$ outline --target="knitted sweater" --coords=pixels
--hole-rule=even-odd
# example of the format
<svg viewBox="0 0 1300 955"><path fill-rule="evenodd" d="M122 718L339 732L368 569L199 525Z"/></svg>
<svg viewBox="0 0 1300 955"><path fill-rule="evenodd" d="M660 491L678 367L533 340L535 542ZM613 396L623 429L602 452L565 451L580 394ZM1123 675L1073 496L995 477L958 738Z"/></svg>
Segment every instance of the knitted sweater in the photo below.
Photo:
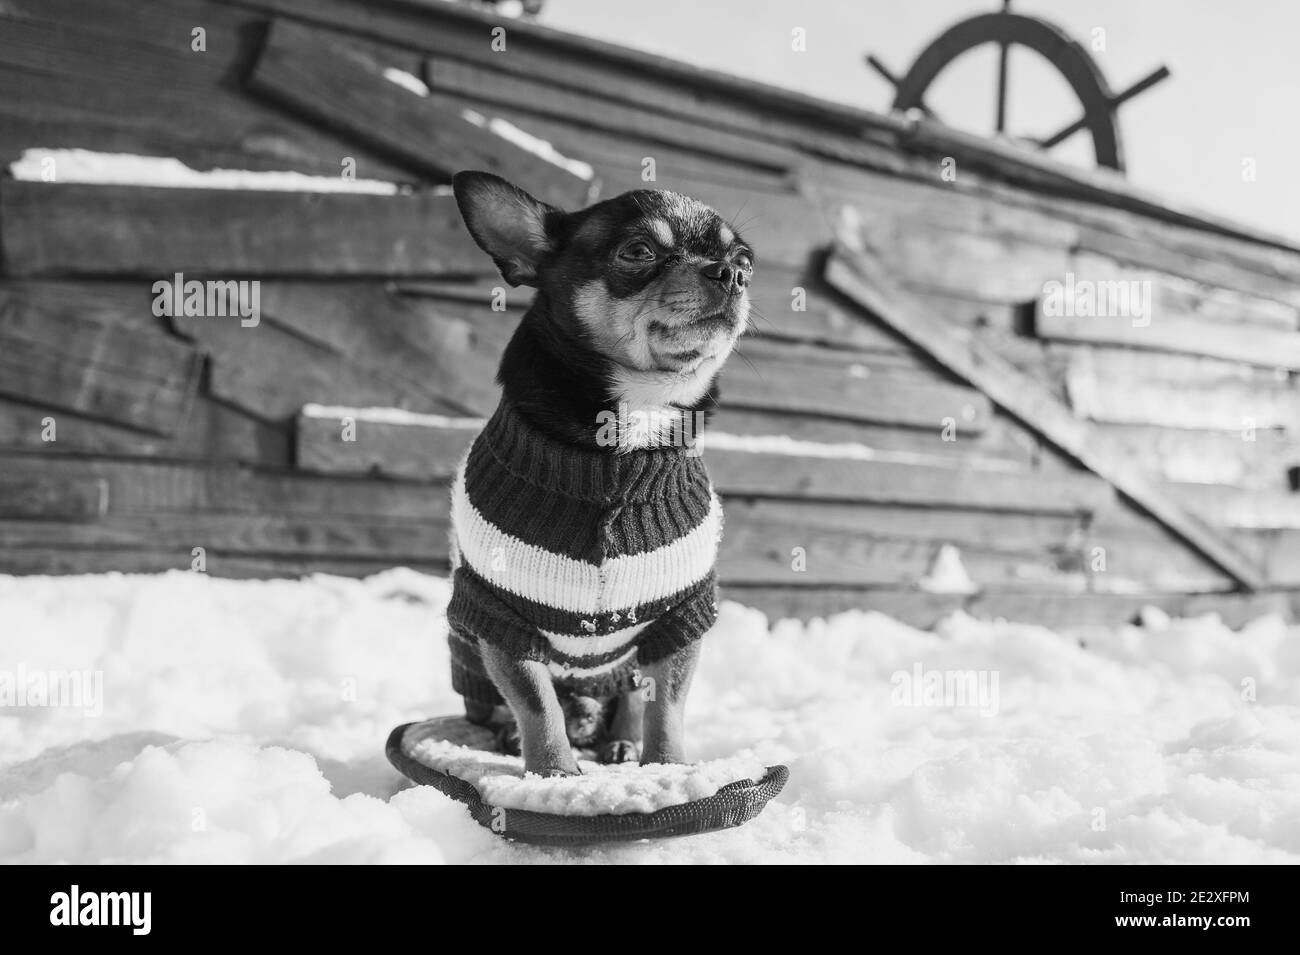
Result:
<svg viewBox="0 0 1300 955"><path fill-rule="evenodd" d="M644 449L615 453L573 448L538 431L503 400L462 461L451 490L453 593L448 609L454 689L469 699L485 703L502 702L483 668L477 645L487 643L523 658L546 662L558 684L585 695L608 696L635 686L637 665L657 661L702 636L716 618L716 555L723 515L700 458L680 447Z"/></svg>

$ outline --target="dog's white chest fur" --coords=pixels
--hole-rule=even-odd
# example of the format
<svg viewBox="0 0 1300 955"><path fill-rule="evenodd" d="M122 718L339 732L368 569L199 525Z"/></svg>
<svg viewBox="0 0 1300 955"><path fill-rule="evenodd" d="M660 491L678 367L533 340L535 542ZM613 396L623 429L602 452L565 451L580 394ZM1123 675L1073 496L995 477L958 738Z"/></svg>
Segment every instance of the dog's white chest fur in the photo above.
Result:
<svg viewBox="0 0 1300 955"><path fill-rule="evenodd" d="M618 443L621 449L630 449L662 446L683 433L684 408L693 407L704 397L714 377L730 351L730 345L725 350L702 359L691 368L678 371L640 370L617 366L611 375L610 390L619 410L619 417L623 425L619 430Z"/></svg>

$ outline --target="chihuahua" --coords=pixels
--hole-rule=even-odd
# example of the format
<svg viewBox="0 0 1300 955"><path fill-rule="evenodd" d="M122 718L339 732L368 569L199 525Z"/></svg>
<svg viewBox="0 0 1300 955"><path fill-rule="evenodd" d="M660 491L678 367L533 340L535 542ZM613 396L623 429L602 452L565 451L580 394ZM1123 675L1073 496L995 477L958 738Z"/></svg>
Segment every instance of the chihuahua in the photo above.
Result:
<svg viewBox="0 0 1300 955"><path fill-rule="evenodd" d="M503 390L500 405L461 462L452 490L453 597L448 609L454 687L465 697L468 719L496 727L503 749L518 747L528 772L550 775L578 773L573 747L597 740L600 761L684 762L683 713L703 634L716 618L716 557L722 510L693 443L716 398L718 373L747 325L754 251L720 214L693 199L666 191L634 190L576 212L564 213L491 173L461 172L452 187L468 232L509 283L538 290L502 355L497 380ZM576 721L573 700L585 701Z"/></svg>

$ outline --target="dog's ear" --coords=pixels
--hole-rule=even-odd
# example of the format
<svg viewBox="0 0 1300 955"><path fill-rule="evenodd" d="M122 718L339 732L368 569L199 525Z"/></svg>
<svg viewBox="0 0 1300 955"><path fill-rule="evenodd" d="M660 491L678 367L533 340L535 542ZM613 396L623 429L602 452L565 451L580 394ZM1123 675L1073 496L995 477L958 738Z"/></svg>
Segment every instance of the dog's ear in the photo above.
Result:
<svg viewBox="0 0 1300 955"><path fill-rule="evenodd" d="M513 286L536 285L540 262L555 249L555 229L564 212L539 200L500 177L484 172L461 171L453 177L453 189L460 212L473 239L493 260L505 280Z"/></svg>

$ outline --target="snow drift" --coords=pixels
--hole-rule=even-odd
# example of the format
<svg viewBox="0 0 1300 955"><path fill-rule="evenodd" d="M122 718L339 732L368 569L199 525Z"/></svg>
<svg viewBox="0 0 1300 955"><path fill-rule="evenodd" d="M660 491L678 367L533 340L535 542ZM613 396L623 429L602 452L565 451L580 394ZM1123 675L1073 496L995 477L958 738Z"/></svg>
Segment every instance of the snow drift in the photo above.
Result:
<svg viewBox="0 0 1300 955"><path fill-rule="evenodd" d="M792 780L762 816L742 829L678 840L571 851L514 846L476 825L460 805L428 789L406 788L382 757L384 737L398 723L458 710L449 684L442 618L450 587L441 579L397 569L362 581L322 576L299 581L225 581L194 574L0 579L0 696L11 694L0 708L0 862L529 862L558 860L681 862L1299 862L1300 852L1300 630L1266 617L1233 634L1214 617L1058 634L1041 628L952 617L930 634L872 612L853 612L809 624L769 623L756 611L728 603L708 640L687 716L693 756L716 760L750 749L763 763L788 763ZM98 707L55 694L15 697L20 669L24 679L98 673L102 692Z"/></svg>

